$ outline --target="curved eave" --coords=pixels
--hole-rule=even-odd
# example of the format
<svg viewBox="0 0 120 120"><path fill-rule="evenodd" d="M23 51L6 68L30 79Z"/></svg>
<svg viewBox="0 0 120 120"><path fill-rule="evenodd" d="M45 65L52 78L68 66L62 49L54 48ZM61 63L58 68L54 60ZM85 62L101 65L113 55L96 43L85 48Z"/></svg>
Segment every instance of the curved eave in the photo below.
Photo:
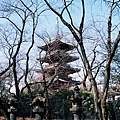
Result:
<svg viewBox="0 0 120 120"><path fill-rule="evenodd" d="M50 42L51 43L46 44L43 46L39 46L37 47L45 51L49 51L49 50L60 48L58 49L69 51L69 50L73 50L75 47L75 46L69 43L62 42L61 40L56 39ZM56 48L55 47L56 45Z"/></svg>
<svg viewBox="0 0 120 120"><path fill-rule="evenodd" d="M62 75L67 74L67 75L71 74L81 71L79 70L81 69L69 67L63 66L59 66L59 68L57 68L57 73L60 74L64 74ZM49 66L45 68L44 69L45 74L46 73L51 74L53 74L55 70L55 67L53 66ZM39 70L39 72L43 72L42 70Z"/></svg>
<svg viewBox="0 0 120 120"><path fill-rule="evenodd" d="M61 78L57 79L61 82L72 83L77 84L81 84L81 82L79 81L77 81L70 79L65 80L67 79L59 79Z"/></svg>
<svg viewBox="0 0 120 120"><path fill-rule="evenodd" d="M46 63L53 63L58 62L59 64L59 61L63 61L67 63L75 61L79 59L78 57L72 56L64 56L56 55L58 56L50 55L52 56L47 56L42 58L36 59Z"/></svg>

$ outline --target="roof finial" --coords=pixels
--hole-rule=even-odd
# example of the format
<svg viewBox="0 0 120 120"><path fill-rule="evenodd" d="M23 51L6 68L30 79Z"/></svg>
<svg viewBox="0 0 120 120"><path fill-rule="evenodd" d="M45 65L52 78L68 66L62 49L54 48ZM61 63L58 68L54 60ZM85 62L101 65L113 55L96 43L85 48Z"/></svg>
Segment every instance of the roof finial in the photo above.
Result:
<svg viewBox="0 0 120 120"><path fill-rule="evenodd" d="M56 25L56 39L60 39L59 32L59 23L58 18L57 16Z"/></svg>

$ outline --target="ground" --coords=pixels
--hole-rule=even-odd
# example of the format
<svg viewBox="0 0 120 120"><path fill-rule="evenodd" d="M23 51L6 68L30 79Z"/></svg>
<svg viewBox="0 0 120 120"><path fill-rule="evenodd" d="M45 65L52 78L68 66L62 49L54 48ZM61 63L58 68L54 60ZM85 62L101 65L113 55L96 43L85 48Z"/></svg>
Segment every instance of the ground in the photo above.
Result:
<svg viewBox="0 0 120 120"><path fill-rule="evenodd" d="M33 118L25 118L25 120L36 120ZM24 120L22 118L18 118L15 120ZM0 117L0 120L6 120L2 117Z"/></svg>

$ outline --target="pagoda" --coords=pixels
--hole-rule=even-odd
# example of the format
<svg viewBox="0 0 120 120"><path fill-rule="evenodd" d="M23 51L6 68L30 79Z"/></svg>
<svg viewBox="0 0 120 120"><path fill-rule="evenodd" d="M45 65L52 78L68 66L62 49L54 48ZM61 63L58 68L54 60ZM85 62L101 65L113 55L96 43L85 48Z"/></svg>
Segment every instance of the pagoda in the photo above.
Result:
<svg viewBox="0 0 120 120"><path fill-rule="evenodd" d="M50 88L54 90L59 88L60 89L64 89L64 88L68 89L73 85L78 84L81 82L74 80L71 79L73 78L68 75L81 71L79 70L81 69L71 67L69 64L71 62L78 60L79 58L75 56L71 56L71 51L77 46L67 43L64 42L60 39L59 34L57 30L57 34L55 39L49 42L49 43L42 46L37 47L42 50L47 54L41 58L37 58L43 63L47 63L47 65L45 65L43 69L37 71L42 74L44 70L45 76L45 78L47 82L51 81L51 77L55 75L54 79L51 85L50 84Z"/></svg>

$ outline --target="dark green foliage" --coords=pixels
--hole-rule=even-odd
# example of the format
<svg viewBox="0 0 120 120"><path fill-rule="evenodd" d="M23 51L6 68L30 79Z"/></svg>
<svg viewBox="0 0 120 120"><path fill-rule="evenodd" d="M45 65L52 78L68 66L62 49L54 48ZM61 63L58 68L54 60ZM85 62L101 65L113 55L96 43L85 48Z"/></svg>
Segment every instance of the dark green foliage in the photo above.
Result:
<svg viewBox="0 0 120 120"><path fill-rule="evenodd" d="M17 111L18 109L17 116L22 117L29 117L31 112L31 106L30 105L31 99L29 94L21 94L20 96L20 100L18 104Z"/></svg>
<svg viewBox="0 0 120 120"><path fill-rule="evenodd" d="M118 120L119 120L120 116L120 99L117 99L119 100L115 100L113 103L113 101L109 101L107 102L107 106L108 116L110 120L115 120L117 116ZM116 116L115 117L115 115L116 115Z"/></svg>
<svg viewBox="0 0 120 120"><path fill-rule="evenodd" d="M91 118L91 120L94 116L94 105L93 96L91 92L85 90L81 90L80 92L82 99L82 114L83 118Z"/></svg>
<svg viewBox="0 0 120 120"><path fill-rule="evenodd" d="M108 102L107 105L108 112L108 116L110 120L115 120L115 114L113 106L113 103L112 102Z"/></svg>
<svg viewBox="0 0 120 120"><path fill-rule="evenodd" d="M70 111L69 110L71 106L71 101L69 100L69 96L73 95L71 94L73 93L67 90L62 90L58 92L54 92L50 98L50 106L52 111L51 112L52 118L57 119L64 119L69 120L67 119L71 120L69 119L72 118L72 115Z"/></svg>
<svg viewBox="0 0 120 120"><path fill-rule="evenodd" d="M59 119L72 120L72 114L69 109L72 107L72 101L71 103L70 98L73 94L73 91L66 90L63 90L59 91L54 91L53 93L49 94L50 106L49 104L50 108L52 119ZM82 118L93 118L94 114L94 112L93 97L92 93L84 90L80 90L82 91L79 91L79 93L82 99ZM32 109L30 105L31 101L31 98L29 94L21 94L20 97L20 99L18 103L17 110L18 110L17 115L19 117L30 117L32 114Z"/></svg>
<svg viewBox="0 0 120 120"><path fill-rule="evenodd" d="M5 116L3 117L8 118L9 115L7 111L8 107L7 103L6 98L0 98L0 116Z"/></svg>
<svg viewBox="0 0 120 120"><path fill-rule="evenodd" d="M55 93L51 95L51 99L50 100L51 104L50 105L52 113L52 118L53 118L63 119L64 116L64 119L69 120L67 119L71 120L72 118L72 114L69 109L73 106L71 106L72 103L69 98L70 98L70 97L73 93L73 91L64 90L57 92L55 92ZM93 119L94 117L94 111L93 96L91 92L85 90L81 90L79 93L82 98L82 118L89 118Z"/></svg>
<svg viewBox="0 0 120 120"><path fill-rule="evenodd" d="M120 98L118 98L118 100L116 102L116 108L120 113Z"/></svg>

